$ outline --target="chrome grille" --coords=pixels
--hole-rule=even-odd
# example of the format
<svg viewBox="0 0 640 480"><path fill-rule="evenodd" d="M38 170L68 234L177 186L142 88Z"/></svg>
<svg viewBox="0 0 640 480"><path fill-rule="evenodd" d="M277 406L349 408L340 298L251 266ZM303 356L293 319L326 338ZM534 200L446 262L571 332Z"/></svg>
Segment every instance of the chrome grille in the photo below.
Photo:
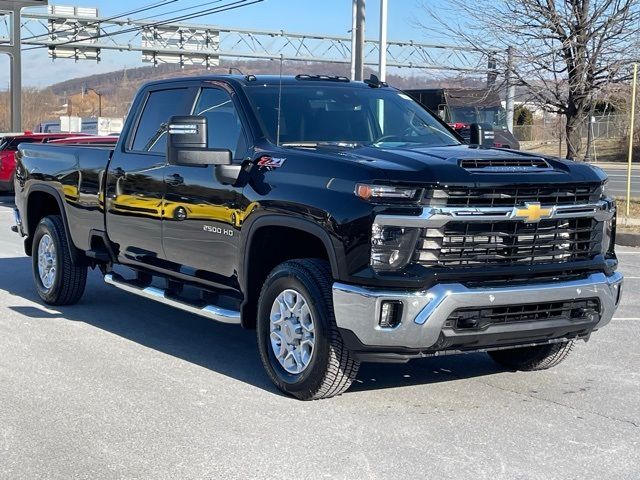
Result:
<svg viewBox="0 0 640 480"><path fill-rule="evenodd" d="M501 325L525 322L530 322L556 320L585 321L597 322L600 316L601 308L599 299L595 298L554 302L533 303L481 308L465 308L455 310L447 319L445 327L466 331L471 330L481 330L493 325Z"/></svg>
<svg viewBox="0 0 640 480"><path fill-rule="evenodd" d="M520 206L528 202L538 202L544 206L586 204L596 202L601 198L602 193L601 184L565 185L551 186L478 188L460 187L451 186L445 189L428 191L424 199L424 204L433 206L468 207Z"/></svg>
<svg viewBox="0 0 640 480"><path fill-rule="evenodd" d="M589 260L599 253L602 240L602 225L592 218L576 218L574 219L563 219L543 220L537 223L527 223L519 221L481 222L449 222L441 228L423 228L413 260L423 266L466 267L491 264L500 265L528 265Z"/></svg>

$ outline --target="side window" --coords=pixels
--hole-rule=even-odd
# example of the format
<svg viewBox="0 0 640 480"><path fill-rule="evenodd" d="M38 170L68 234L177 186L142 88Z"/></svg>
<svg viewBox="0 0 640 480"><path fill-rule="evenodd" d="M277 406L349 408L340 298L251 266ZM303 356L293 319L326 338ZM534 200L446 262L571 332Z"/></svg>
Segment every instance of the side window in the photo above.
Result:
<svg viewBox="0 0 640 480"><path fill-rule="evenodd" d="M245 154L246 147L241 122L230 95L225 90L214 88L206 88L202 90L193 113L195 115L207 117L208 137L208 147L214 149L227 149L231 151L235 160Z"/></svg>
<svg viewBox="0 0 640 480"><path fill-rule="evenodd" d="M189 90L185 88L181 89L173 89L154 91L150 93L139 121L132 147L132 151L164 153L166 147L166 126L170 117L177 115L187 115L192 104L189 101Z"/></svg>

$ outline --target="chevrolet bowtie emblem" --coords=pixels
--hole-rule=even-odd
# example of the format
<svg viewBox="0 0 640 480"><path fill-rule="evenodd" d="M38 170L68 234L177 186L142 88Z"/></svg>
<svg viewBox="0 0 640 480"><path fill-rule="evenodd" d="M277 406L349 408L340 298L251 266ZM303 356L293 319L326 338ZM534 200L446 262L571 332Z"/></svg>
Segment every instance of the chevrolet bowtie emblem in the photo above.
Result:
<svg viewBox="0 0 640 480"><path fill-rule="evenodd" d="M525 206L522 208L515 207L513 217L524 220L528 223L533 223L538 222L542 219L550 218L553 212L553 208L543 208L540 203L536 202L534 203L525 203Z"/></svg>

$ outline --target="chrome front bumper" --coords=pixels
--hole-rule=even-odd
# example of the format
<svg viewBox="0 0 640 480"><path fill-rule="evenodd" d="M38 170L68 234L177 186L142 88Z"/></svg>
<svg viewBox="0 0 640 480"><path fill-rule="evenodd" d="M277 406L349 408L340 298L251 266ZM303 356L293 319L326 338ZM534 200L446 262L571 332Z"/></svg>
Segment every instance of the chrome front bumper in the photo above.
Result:
<svg viewBox="0 0 640 480"><path fill-rule="evenodd" d="M337 283L333 284L333 300L336 320L338 328L351 330L363 345L374 347L400 347L410 349L428 349L434 346L442 334L448 337L465 336L470 334L456 332L451 329L443 330L445 322L456 309L468 307L488 307L594 298L599 298L601 307L601 316L594 329L598 329L610 322L618 305L622 288L623 276L617 272L610 276L600 273L591 274L588 278L563 282L544 283L494 288L469 288L459 283L440 284L423 291L388 291ZM482 331L472 333L477 336L515 332L522 332L524 338L527 333L542 329L567 326L567 320L552 320L548 321L525 322L502 325L493 325ZM395 328L380 328L379 323L381 305L384 300L394 300L403 302L402 322Z"/></svg>

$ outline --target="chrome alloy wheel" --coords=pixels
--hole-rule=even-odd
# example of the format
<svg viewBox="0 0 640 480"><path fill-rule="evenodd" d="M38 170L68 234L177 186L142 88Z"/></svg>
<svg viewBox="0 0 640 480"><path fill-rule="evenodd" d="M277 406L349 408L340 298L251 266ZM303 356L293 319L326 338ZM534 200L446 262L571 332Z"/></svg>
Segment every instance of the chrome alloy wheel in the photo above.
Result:
<svg viewBox="0 0 640 480"><path fill-rule="evenodd" d="M307 368L312 358L315 342L314 320L307 301L302 294L292 289L287 289L280 293L276 298L272 306L270 316L270 341L273 352L278 361L287 372L293 374L300 374Z"/></svg>
<svg viewBox="0 0 640 480"><path fill-rule="evenodd" d="M49 234L44 234L41 238L38 245L38 273L43 286L47 289L51 289L54 283L56 275L56 265L57 257L55 245L52 238Z"/></svg>

